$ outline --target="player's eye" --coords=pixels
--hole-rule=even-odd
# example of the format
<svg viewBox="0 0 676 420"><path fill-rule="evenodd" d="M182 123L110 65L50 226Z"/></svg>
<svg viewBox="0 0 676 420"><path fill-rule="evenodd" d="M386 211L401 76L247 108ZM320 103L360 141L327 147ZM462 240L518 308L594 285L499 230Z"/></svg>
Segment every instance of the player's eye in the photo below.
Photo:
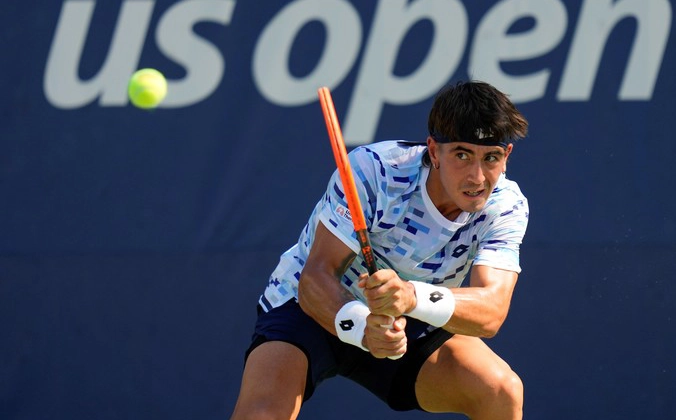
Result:
<svg viewBox="0 0 676 420"><path fill-rule="evenodd" d="M457 158L461 160L467 160L469 159L469 155L467 153L463 152L458 152L456 155Z"/></svg>
<svg viewBox="0 0 676 420"><path fill-rule="evenodd" d="M499 157L496 155L490 155L486 156L485 160L490 163L494 163L499 161Z"/></svg>

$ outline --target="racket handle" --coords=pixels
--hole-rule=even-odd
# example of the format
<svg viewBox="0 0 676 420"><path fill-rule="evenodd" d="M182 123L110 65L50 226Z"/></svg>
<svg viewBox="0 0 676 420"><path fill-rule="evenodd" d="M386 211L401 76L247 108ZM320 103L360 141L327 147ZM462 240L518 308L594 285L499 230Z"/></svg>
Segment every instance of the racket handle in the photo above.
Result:
<svg viewBox="0 0 676 420"><path fill-rule="evenodd" d="M373 274L378 270L373 252L371 246L369 237L366 229L359 229L361 230L355 231L361 250L369 275Z"/></svg>

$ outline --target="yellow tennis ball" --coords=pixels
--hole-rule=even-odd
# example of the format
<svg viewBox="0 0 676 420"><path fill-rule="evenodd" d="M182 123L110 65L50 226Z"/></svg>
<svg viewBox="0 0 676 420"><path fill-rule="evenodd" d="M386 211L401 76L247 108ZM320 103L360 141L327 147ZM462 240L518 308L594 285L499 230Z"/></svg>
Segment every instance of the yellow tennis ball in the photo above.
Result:
<svg viewBox="0 0 676 420"><path fill-rule="evenodd" d="M156 107L165 99L167 92L167 81L162 73L152 68L146 68L136 71L131 77L128 86L128 94L131 101L136 107L143 109L151 109Z"/></svg>

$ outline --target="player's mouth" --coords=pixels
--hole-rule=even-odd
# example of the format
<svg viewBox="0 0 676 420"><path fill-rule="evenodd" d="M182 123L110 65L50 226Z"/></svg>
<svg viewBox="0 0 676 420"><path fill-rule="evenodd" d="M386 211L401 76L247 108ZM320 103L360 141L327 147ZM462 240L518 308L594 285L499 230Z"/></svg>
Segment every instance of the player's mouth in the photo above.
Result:
<svg viewBox="0 0 676 420"><path fill-rule="evenodd" d="M465 191L464 194L470 197L477 197L481 195L484 191L485 190L478 190L474 191Z"/></svg>

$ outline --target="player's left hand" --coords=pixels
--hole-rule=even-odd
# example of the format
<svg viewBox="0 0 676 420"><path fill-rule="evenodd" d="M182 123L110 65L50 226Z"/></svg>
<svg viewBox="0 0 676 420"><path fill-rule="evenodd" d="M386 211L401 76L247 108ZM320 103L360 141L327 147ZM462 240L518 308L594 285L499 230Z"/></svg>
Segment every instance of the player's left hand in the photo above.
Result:
<svg viewBox="0 0 676 420"><path fill-rule="evenodd" d="M395 320L389 316L370 314L367 318L367 324L364 333L363 345L368 348L372 355L377 358L397 358L402 356L407 350L407 337L405 331L406 321L406 317L401 317Z"/></svg>
<svg viewBox="0 0 676 420"><path fill-rule="evenodd" d="M396 272L390 269L377 270L373 275L363 274L360 276L358 285L363 289L370 311L374 314L388 315L397 318L412 310L416 304L415 290L413 286L399 277Z"/></svg>

